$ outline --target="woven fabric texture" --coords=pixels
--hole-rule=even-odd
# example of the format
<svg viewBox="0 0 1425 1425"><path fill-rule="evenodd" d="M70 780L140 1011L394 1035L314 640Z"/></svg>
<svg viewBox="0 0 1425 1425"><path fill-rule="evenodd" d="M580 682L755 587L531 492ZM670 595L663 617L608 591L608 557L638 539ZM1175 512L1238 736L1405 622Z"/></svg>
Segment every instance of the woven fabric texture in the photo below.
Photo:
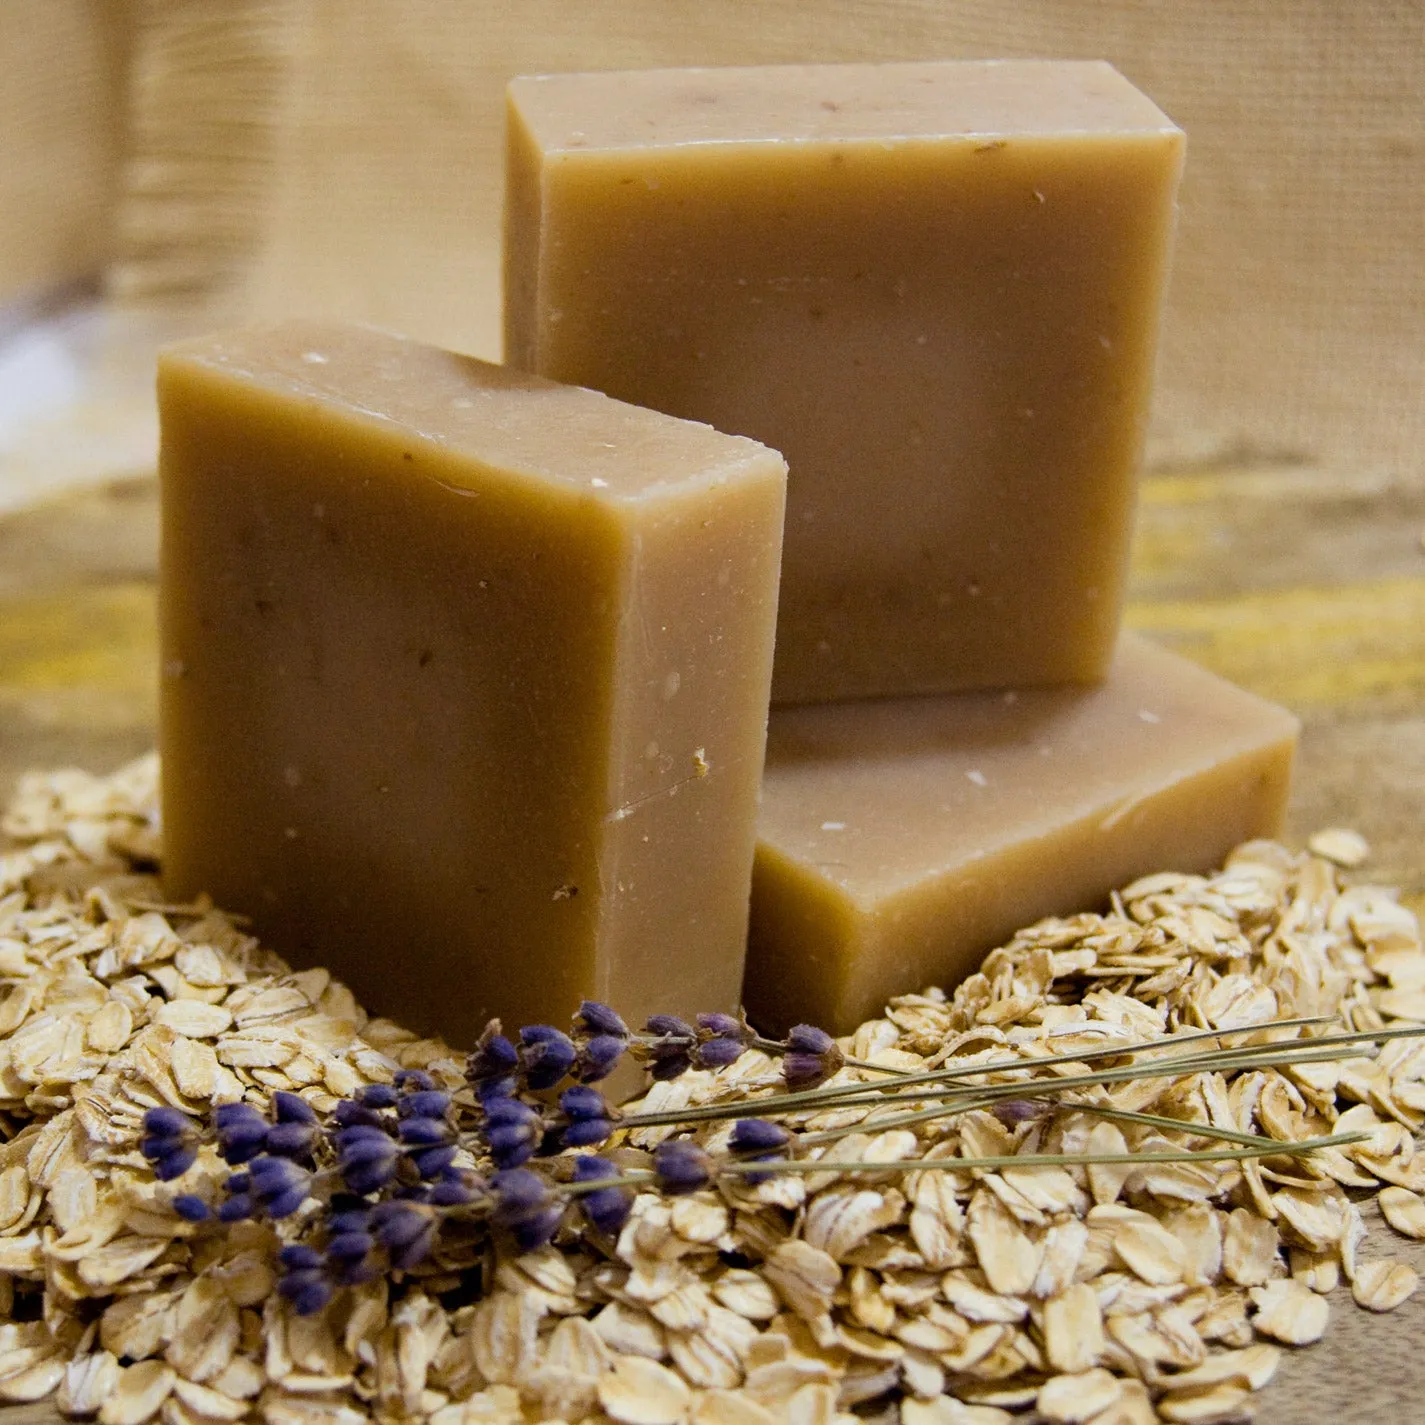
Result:
<svg viewBox="0 0 1425 1425"><path fill-rule="evenodd" d="M244 312L339 314L383 323L485 355L497 355L503 84L516 73L635 66L1031 55L1110 58L1189 132L1188 163L1150 452L1154 464L1272 456L1417 471L1425 429L1425 268L1419 260L1425 225L1425 5L1376 0L972 0L762 0L521 0L516 6L481 0L142 0L121 288L133 291L224 283Z"/></svg>

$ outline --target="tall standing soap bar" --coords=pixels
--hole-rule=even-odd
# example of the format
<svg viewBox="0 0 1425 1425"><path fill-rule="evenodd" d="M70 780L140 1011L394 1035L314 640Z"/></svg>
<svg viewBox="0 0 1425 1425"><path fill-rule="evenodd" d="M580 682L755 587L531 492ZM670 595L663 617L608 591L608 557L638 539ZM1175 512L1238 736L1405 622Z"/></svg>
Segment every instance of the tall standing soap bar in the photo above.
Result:
<svg viewBox="0 0 1425 1425"><path fill-rule="evenodd" d="M1109 65L1094 62L1007 61L675 70L522 77L509 87L505 282L506 359L543 374L766 441L787 456L791 474L773 698L793 702L1097 679L1107 671L1116 630L1183 145L1182 132Z"/></svg>
<svg viewBox="0 0 1425 1425"><path fill-rule="evenodd" d="M1140 638L1125 634L1108 680L1098 688L989 692L780 710L771 719L754 885L746 999L754 1024L772 1030L805 1018L839 1034L880 1013L889 996L957 983L977 968L984 953L1042 916L1093 909L1136 876L1162 870L1205 871L1241 841L1278 832L1284 814L1298 723L1289 713ZM1164 959L1143 974L1173 967Z"/></svg>
<svg viewBox="0 0 1425 1425"><path fill-rule="evenodd" d="M780 456L755 442L365 329L297 322L215 336L170 348L160 363L162 526L161 594L164 871L169 895L211 893L296 961L326 964L376 1010L468 1046L491 1014L511 1025L566 1020L583 996L612 1000L626 1016L735 1007L739 996L772 653L786 471Z"/></svg>

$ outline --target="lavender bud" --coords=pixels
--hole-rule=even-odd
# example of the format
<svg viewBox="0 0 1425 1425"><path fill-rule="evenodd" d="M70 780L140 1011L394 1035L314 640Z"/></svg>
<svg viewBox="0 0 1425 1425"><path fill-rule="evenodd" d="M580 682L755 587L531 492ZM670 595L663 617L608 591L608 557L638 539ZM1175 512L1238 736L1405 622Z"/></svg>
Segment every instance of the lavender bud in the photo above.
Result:
<svg viewBox="0 0 1425 1425"><path fill-rule="evenodd" d="M306 1173L290 1159L281 1159L264 1154L248 1163L248 1177L252 1184L252 1194L272 1217L287 1217L305 1202L307 1188L312 1184L312 1173ZM292 1194L296 1194L296 1202L292 1204Z"/></svg>
<svg viewBox="0 0 1425 1425"><path fill-rule="evenodd" d="M401 1069L394 1075L393 1082L398 1092L405 1093L434 1090L438 1087L433 1077L427 1072L417 1069Z"/></svg>
<svg viewBox="0 0 1425 1425"><path fill-rule="evenodd" d="M659 1144L654 1154L654 1170L660 1188L669 1195L682 1195L696 1191L708 1185L712 1181L714 1169L713 1159L702 1148L690 1141L669 1139Z"/></svg>
<svg viewBox="0 0 1425 1425"><path fill-rule="evenodd" d="M661 1082L675 1079L692 1068L692 1060L687 1053L677 1053L656 1057L648 1067L649 1076L655 1081Z"/></svg>
<svg viewBox="0 0 1425 1425"><path fill-rule="evenodd" d="M252 1105L239 1102L220 1105L214 1110L213 1123L220 1154L226 1162L235 1166L249 1161L264 1150L269 1124L266 1118Z"/></svg>
<svg viewBox="0 0 1425 1425"><path fill-rule="evenodd" d="M335 1143L338 1151L342 1152L359 1144L370 1143L391 1144L393 1136L391 1124L383 1123L375 1125L359 1124L340 1130L335 1136Z"/></svg>
<svg viewBox="0 0 1425 1425"><path fill-rule="evenodd" d="M831 1036L819 1028L808 1024L800 1024L792 1027L788 1034L786 1044L789 1051L810 1054L825 1055L831 1052L836 1046Z"/></svg>
<svg viewBox="0 0 1425 1425"><path fill-rule="evenodd" d="M361 1140L341 1149L339 1156L339 1168L343 1181L350 1192L361 1195L377 1191L394 1180L398 1158L398 1148L390 1138L381 1135L375 1138Z"/></svg>
<svg viewBox="0 0 1425 1425"><path fill-rule="evenodd" d="M1046 1105L1040 1101L1023 1099L1005 1099L998 1102L992 1107L991 1112L1004 1126L1013 1127L1021 1123L1044 1117L1048 1110Z"/></svg>
<svg viewBox="0 0 1425 1425"><path fill-rule="evenodd" d="M565 1127L560 1136L562 1146L569 1148L585 1148L598 1146L606 1141L612 1134L615 1126L609 1119L588 1119L578 1121Z"/></svg>
<svg viewBox="0 0 1425 1425"><path fill-rule="evenodd" d="M334 1294L333 1284L321 1270L301 1270L287 1273L278 1280L278 1292L291 1303L297 1315L308 1316L317 1314L330 1302Z"/></svg>
<svg viewBox="0 0 1425 1425"><path fill-rule="evenodd" d="M584 1083L598 1082L610 1075L617 1066L625 1050L625 1039L607 1035L601 1035L588 1040L581 1049L575 1071L575 1076Z"/></svg>
<svg viewBox="0 0 1425 1425"><path fill-rule="evenodd" d="M516 1077L509 1076L482 1081L475 1085L475 1093L482 1106L513 1096L517 1092L519 1085Z"/></svg>
<svg viewBox="0 0 1425 1425"><path fill-rule="evenodd" d="M572 1041L560 1031L547 1024L523 1027L520 1032L521 1046L519 1053L527 1084L535 1091L551 1088L568 1074L577 1059L577 1051Z"/></svg>
<svg viewBox="0 0 1425 1425"><path fill-rule="evenodd" d="M361 1261L366 1257L375 1245L375 1240L369 1232L349 1232L333 1235L328 1239L325 1250L328 1258L335 1261Z"/></svg>
<svg viewBox="0 0 1425 1425"><path fill-rule="evenodd" d="M610 1118L611 1110L602 1092L591 1087L577 1086L566 1090L559 1098L559 1108L570 1121Z"/></svg>
<svg viewBox="0 0 1425 1425"><path fill-rule="evenodd" d="M664 1014L656 1014L648 1018L645 1028L647 1033L663 1038L673 1037L689 1039L695 1038L696 1032L693 1026L676 1016Z"/></svg>
<svg viewBox="0 0 1425 1425"><path fill-rule="evenodd" d="M430 1187L429 1200L433 1206L442 1207L466 1206L475 1200L478 1190L477 1182L467 1180L467 1175L443 1176Z"/></svg>
<svg viewBox="0 0 1425 1425"><path fill-rule="evenodd" d="M505 1124L492 1127L487 1131L486 1139L492 1161L498 1169L513 1169L519 1167L533 1156L542 1136L539 1132L532 1132L524 1126L515 1124Z"/></svg>
<svg viewBox="0 0 1425 1425"><path fill-rule="evenodd" d="M580 1209L591 1228L610 1237L616 1237L627 1221L633 1204L633 1193L625 1186L611 1186L580 1195L578 1202ZM617 1176L617 1168L606 1160L598 1157L585 1156L576 1160L574 1178L579 1183Z"/></svg>
<svg viewBox="0 0 1425 1425"><path fill-rule="evenodd" d="M423 1180L428 1181L438 1177L453 1165L457 1152L455 1145L446 1145L425 1149L412 1155L411 1160L418 1174Z"/></svg>
<svg viewBox="0 0 1425 1425"><path fill-rule="evenodd" d="M738 1060L744 1052L744 1046L741 1041L727 1037L714 1037L699 1044L694 1052L694 1060L699 1068L713 1070L725 1068Z"/></svg>
<svg viewBox="0 0 1425 1425"><path fill-rule="evenodd" d="M749 1028L737 1017L725 1013L716 1012L712 1013L702 1013L697 1016L697 1028L709 1037L728 1038L744 1042L753 1037Z"/></svg>
<svg viewBox="0 0 1425 1425"><path fill-rule="evenodd" d="M495 1225L509 1232L522 1252L533 1251L551 1240L563 1215L562 1204L555 1202L548 1183L527 1169L517 1168L496 1174L491 1184L496 1199L491 1219Z"/></svg>
<svg viewBox="0 0 1425 1425"><path fill-rule="evenodd" d="M193 1133L197 1126L193 1119L178 1109L164 1106L148 1109L143 1116L142 1125L145 1134L152 1137L183 1138Z"/></svg>
<svg viewBox="0 0 1425 1425"><path fill-rule="evenodd" d="M279 1249L278 1258L281 1265L290 1270L319 1269L323 1264L322 1256L308 1244L289 1244Z"/></svg>
<svg viewBox="0 0 1425 1425"><path fill-rule="evenodd" d="M782 1150L791 1140L792 1135L785 1127L772 1121L763 1119L741 1119L736 1122L728 1145L734 1154L770 1153Z"/></svg>
<svg viewBox="0 0 1425 1425"><path fill-rule="evenodd" d="M475 1085L513 1075L519 1067L518 1052L511 1040L499 1032L499 1021L492 1021L484 1032L476 1049L467 1060L467 1080Z"/></svg>
<svg viewBox="0 0 1425 1425"><path fill-rule="evenodd" d="M334 1262L329 1269L331 1276L338 1285L349 1287L360 1286L376 1280L386 1274L380 1262L369 1257L361 1260Z"/></svg>
<svg viewBox="0 0 1425 1425"><path fill-rule="evenodd" d="M374 1109L349 1099L339 1101L332 1113L333 1122L340 1128L356 1126L366 1126L381 1127L384 1121L380 1113Z"/></svg>
<svg viewBox="0 0 1425 1425"><path fill-rule="evenodd" d="M218 1207L216 1216L224 1223L232 1223L250 1218L255 1214L256 1204L251 1195L246 1193L237 1193L231 1196Z"/></svg>
<svg viewBox="0 0 1425 1425"><path fill-rule="evenodd" d="M451 1105L450 1095L440 1090L427 1090L410 1093L400 1100L398 1106L398 1113L401 1118L417 1117L422 1118L442 1118L449 1112Z"/></svg>
<svg viewBox="0 0 1425 1425"><path fill-rule="evenodd" d="M610 1037L625 1041L629 1036L629 1030L620 1016L609 1005L585 999L581 1004L575 1016L576 1023L589 1035Z"/></svg>
<svg viewBox="0 0 1425 1425"><path fill-rule="evenodd" d="M272 1095L272 1102L277 1123L292 1123L317 1125L319 1121L315 1109L297 1094L287 1091L277 1090Z"/></svg>
<svg viewBox="0 0 1425 1425"><path fill-rule="evenodd" d="M203 1199L193 1194L182 1194L173 1199L172 1206L179 1217L191 1223L200 1223L208 1220L211 1215L211 1209Z"/></svg>
<svg viewBox="0 0 1425 1425"><path fill-rule="evenodd" d="M305 1159L309 1157L319 1137L319 1130L316 1125L302 1122L288 1121L271 1126L265 1136L264 1148L268 1154L294 1159Z"/></svg>
<svg viewBox="0 0 1425 1425"><path fill-rule="evenodd" d="M271 1218L278 1219L290 1215L298 1209L306 1199L312 1176L286 1158L264 1155L252 1160L248 1170L253 1195Z"/></svg>
<svg viewBox="0 0 1425 1425"><path fill-rule="evenodd" d="M169 1145L166 1152L155 1154L145 1151L145 1156L150 1158L155 1176L159 1181L170 1181L185 1174L196 1160L198 1150L195 1145L182 1143L173 1144L171 1140L161 1140L145 1139L144 1145L153 1145L156 1141Z"/></svg>
<svg viewBox="0 0 1425 1425"><path fill-rule="evenodd" d="M844 1056L829 1034L817 1027L803 1024L792 1027L786 1040L787 1050L783 1059L783 1075L789 1089L796 1090L815 1087L842 1067Z"/></svg>
<svg viewBox="0 0 1425 1425"><path fill-rule="evenodd" d="M402 1120L399 1125L399 1137L401 1142L411 1146L422 1147L438 1145L450 1141L453 1131L450 1125L443 1119L420 1117L410 1117Z"/></svg>
<svg viewBox="0 0 1425 1425"><path fill-rule="evenodd" d="M229 1175L225 1180L223 1186L225 1191L231 1194L248 1193L251 1189L251 1179L249 1174L245 1171Z"/></svg>
<svg viewBox="0 0 1425 1425"><path fill-rule="evenodd" d="M354 1096L357 1103L369 1109L384 1109L394 1107L398 1102L398 1096L394 1087L387 1084L371 1084L359 1088Z"/></svg>
<svg viewBox="0 0 1425 1425"><path fill-rule="evenodd" d="M393 1201L380 1204L372 1211L373 1235L388 1250L399 1249L415 1241L435 1227L437 1223L435 1215L426 1207L411 1202Z"/></svg>
<svg viewBox="0 0 1425 1425"><path fill-rule="evenodd" d="M326 1229L333 1237L365 1232L369 1229L370 1221L371 1207L361 1199L350 1199L343 1195L344 1201L360 1205L336 1207L337 1199L333 1198L332 1209L326 1217Z"/></svg>

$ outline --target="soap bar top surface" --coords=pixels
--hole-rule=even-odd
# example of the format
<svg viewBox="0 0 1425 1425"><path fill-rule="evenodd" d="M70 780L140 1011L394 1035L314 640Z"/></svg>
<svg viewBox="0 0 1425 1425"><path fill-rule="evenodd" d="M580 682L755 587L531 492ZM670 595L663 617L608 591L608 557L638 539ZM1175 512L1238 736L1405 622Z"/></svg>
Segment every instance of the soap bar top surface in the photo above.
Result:
<svg viewBox="0 0 1425 1425"><path fill-rule="evenodd" d="M1105 675L1116 639L1183 145L1181 132L1111 67L1098 62L953 62L682 70L519 78L509 88L505 272L506 359L526 369L759 440L783 453L790 470L773 694L780 704L1099 680Z"/></svg>
<svg viewBox="0 0 1425 1425"><path fill-rule="evenodd" d="M612 399L596 391L566 385L366 327L311 321L244 328L173 344L164 355L165 364L187 363L267 392L324 408L345 422L366 419L400 437L443 449L453 456L447 477L453 485L471 485L495 472L512 479L524 475L606 500L639 499L686 483L694 488L767 454L759 443Z"/></svg>
<svg viewBox="0 0 1425 1425"><path fill-rule="evenodd" d="M976 970L986 952L1040 918L1095 909L1118 887L1145 873L1208 870L1243 840L1277 833L1285 807L1298 724L1289 713L1142 639L1125 634L1105 685L1098 687L975 693L775 710L771 720L760 818L744 1001L754 1024L767 1033L806 1018L836 1033L848 1033L895 996L955 984Z"/></svg>
<svg viewBox="0 0 1425 1425"><path fill-rule="evenodd" d="M584 997L616 1003L630 1017L737 1007L770 683L786 473L779 455L753 442L370 330L297 322L181 343L161 356L160 736L166 892L182 900L203 892L252 918L254 932L294 962L325 965L382 1014L469 1047L492 1015L510 1025L565 1022Z"/></svg>
<svg viewBox="0 0 1425 1425"><path fill-rule="evenodd" d="M531 133L545 153L635 149L652 145L883 141L906 138L961 138L968 143L1013 136L1177 131L1169 118L1109 64L1098 61L990 60L977 61L672 69L521 77L512 81L509 93L526 117Z"/></svg>
<svg viewBox="0 0 1425 1425"><path fill-rule="evenodd" d="M1157 789L1276 738L1294 739L1298 721L1289 714L1142 638L1125 633L1109 681L1099 689L1030 689L780 710L771 720L760 827L761 842L811 867L855 902L872 906L951 867L1040 839L1089 815L1100 825L1119 819Z"/></svg>

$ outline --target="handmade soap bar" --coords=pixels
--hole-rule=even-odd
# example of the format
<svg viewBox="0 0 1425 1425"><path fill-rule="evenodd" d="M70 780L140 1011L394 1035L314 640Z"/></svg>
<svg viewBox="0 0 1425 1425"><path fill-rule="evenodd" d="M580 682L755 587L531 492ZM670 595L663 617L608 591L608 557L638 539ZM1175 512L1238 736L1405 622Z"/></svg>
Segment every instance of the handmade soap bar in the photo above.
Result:
<svg viewBox="0 0 1425 1425"><path fill-rule="evenodd" d="M327 965L376 1010L467 1047L492 1013L510 1025L566 1019L583 995L614 1001L625 1015L734 1006L739 996L772 650L786 467L759 444L371 330L297 321L171 347L160 365L162 528L161 592L164 872L171 896L209 892L295 959Z"/></svg>
<svg viewBox="0 0 1425 1425"><path fill-rule="evenodd" d="M881 1011L888 997L961 980L988 950L1043 916L1093 909L1117 886L1151 870L1205 870L1241 840L1275 832L1283 815L1298 724L1290 714L1135 636L1124 635L1107 683L1097 688L985 693L781 710L771 718L756 866L745 1000L754 1023L771 1030L804 1019L842 1033Z"/></svg>
<svg viewBox="0 0 1425 1425"><path fill-rule="evenodd" d="M505 279L507 359L528 369L769 442L786 455L791 470L773 694L780 702L1099 679L1113 653L1183 134L1106 63L1013 61L679 70L523 77L509 87Z"/></svg>

